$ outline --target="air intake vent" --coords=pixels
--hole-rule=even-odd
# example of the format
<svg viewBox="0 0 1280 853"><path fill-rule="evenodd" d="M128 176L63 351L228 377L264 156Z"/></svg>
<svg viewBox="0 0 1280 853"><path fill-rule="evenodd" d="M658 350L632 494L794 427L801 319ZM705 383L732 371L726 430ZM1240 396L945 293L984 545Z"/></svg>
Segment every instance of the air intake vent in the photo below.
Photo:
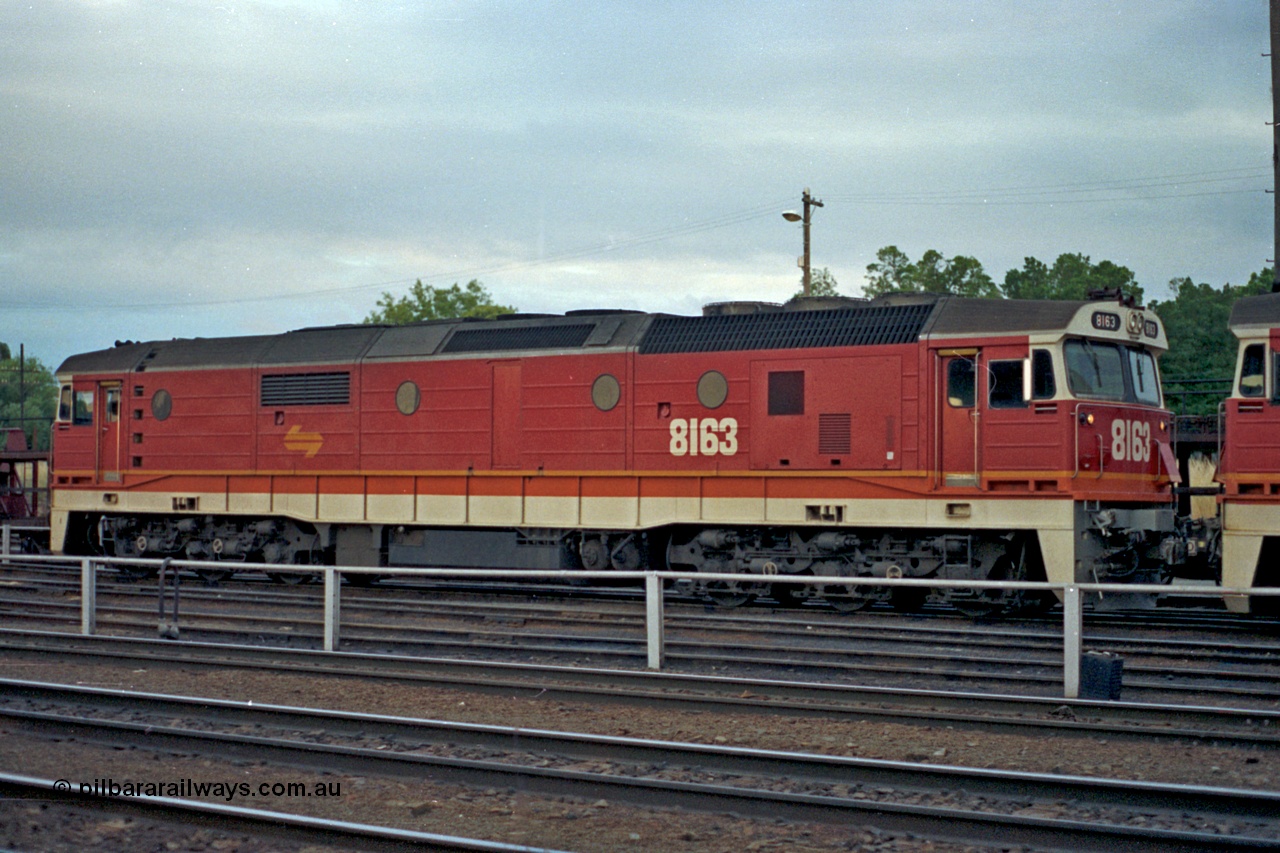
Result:
<svg viewBox="0 0 1280 853"><path fill-rule="evenodd" d="M261 406L324 405L344 405L350 403L350 374L346 372L288 374L264 375L261 379Z"/></svg>
<svg viewBox="0 0 1280 853"><path fill-rule="evenodd" d="M824 455L840 455L849 454L851 450L851 414L819 414L819 429L818 452Z"/></svg>
<svg viewBox="0 0 1280 853"><path fill-rule="evenodd" d="M463 353L524 350L580 348L597 325L596 324L546 325L509 328L464 329L455 332L442 350L446 353Z"/></svg>
<svg viewBox="0 0 1280 853"><path fill-rule="evenodd" d="M656 317L646 333L638 351L643 354L656 354L765 349L784 349L899 344L917 341L921 329L935 307L934 303L908 305L842 308L825 310L700 317Z"/></svg>

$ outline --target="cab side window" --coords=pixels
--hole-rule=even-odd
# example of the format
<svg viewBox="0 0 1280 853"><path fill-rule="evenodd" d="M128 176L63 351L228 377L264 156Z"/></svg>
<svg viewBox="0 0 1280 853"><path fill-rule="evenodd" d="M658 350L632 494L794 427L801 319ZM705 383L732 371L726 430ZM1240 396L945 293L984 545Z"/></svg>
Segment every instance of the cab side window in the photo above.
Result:
<svg viewBox="0 0 1280 853"><path fill-rule="evenodd" d="M72 423L76 425L92 425L94 418L94 392L90 390L74 391Z"/></svg>
<svg viewBox="0 0 1280 853"><path fill-rule="evenodd" d="M1239 394L1244 397L1261 397L1265 395L1265 344L1250 344L1245 348L1242 359L1239 386Z"/></svg>
<svg viewBox="0 0 1280 853"><path fill-rule="evenodd" d="M989 366L989 376L988 401L991 408L1010 408L1025 407L1027 403L1023 393L1023 360L1010 360L992 361Z"/></svg>
<svg viewBox="0 0 1280 853"><path fill-rule="evenodd" d="M1056 386L1051 353L1047 350L1033 350L1032 379L1032 393L1033 399L1050 399L1056 395Z"/></svg>
<svg viewBox="0 0 1280 853"><path fill-rule="evenodd" d="M1280 352L1274 352L1272 356L1272 360L1273 376L1280 375L1276 372L1280 370ZM1273 383L1273 392L1271 400L1272 403L1280 404L1280 383Z"/></svg>
<svg viewBox="0 0 1280 853"><path fill-rule="evenodd" d="M950 361L947 372L947 393L949 406L959 408L972 408L975 404L975 376L974 361L963 358L957 358Z"/></svg>

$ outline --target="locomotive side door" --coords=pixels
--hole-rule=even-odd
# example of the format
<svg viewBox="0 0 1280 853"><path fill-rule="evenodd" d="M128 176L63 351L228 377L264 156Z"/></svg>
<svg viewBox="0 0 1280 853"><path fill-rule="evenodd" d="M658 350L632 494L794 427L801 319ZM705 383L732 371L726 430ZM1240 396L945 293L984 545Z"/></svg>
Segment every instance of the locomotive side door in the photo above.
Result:
<svg viewBox="0 0 1280 853"><path fill-rule="evenodd" d="M492 381L491 468L515 468L519 466L522 447L522 421L521 417L522 365L517 361L492 363Z"/></svg>
<svg viewBox="0 0 1280 853"><path fill-rule="evenodd" d="M97 479L99 483L112 482L118 483L121 479L121 466L120 462L122 451L120 426L121 396L122 386L120 382L100 382L98 386L97 409L95 420L98 430L97 468Z"/></svg>
<svg viewBox="0 0 1280 853"><path fill-rule="evenodd" d="M980 350L972 349L940 350L938 381L939 397L937 473L940 485L947 487L974 487L978 486L979 418L978 396L982 384L976 381L980 366Z"/></svg>

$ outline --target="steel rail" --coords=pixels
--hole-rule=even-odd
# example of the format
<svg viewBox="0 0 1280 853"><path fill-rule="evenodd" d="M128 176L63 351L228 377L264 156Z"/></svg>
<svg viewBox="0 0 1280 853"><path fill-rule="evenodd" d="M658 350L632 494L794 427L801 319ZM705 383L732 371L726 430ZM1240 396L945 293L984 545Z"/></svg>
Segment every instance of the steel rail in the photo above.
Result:
<svg viewBox="0 0 1280 853"><path fill-rule="evenodd" d="M64 803L68 805L163 820L178 817L185 823L195 818L206 828L259 837L278 838L321 845L357 845L359 849L392 853L434 851L483 851L487 853L565 853L541 848L299 815L182 798L143 795L114 797L85 795L60 788L57 783L67 781L0 772L0 794L20 798Z"/></svg>
<svg viewBox="0 0 1280 853"><path fill-rule="evenodd" d="M1162 705L898 688L548 665L306 650L118 638L23 632L0 628L0 649L58 655L59 661L72 654L151 667L164 663L239 668L351 678L376 678L473 691L562 700L627 702L672 708L850 718L912 723L943 723L961 728L1090 737L1102 734L1156 740L1184 740L1266 747L1280 745L1280 711L1183 705Z"/></svg>
<svg viewBox="0 0 1280 853"><path fill-rule="evenodd" d="M735 785L688 782L581 771L300 741L285 737L252 736L2 708L0 715L65 735L108 737L113 745L121 743L152 750L216 750L217 754L370 775L430 777L474 785L515 784L527 792L595 797L605 794L639 805L671 805L718 812L730 807L764 819L864 821L940 838L1009 842L1097 850L1193 850L1280 849L1280 838L1146 827L1046 817L1031 818L988 811L785 792ZM428 725L442 738L466 741L470 734L489 747L503 740L507 751L545 755L546 751L613 761L675 761L729 774L755 774L820 783L908 787L921 794L961 789L976 797L1012 797L1024 804L1028 797L1055 803L1067 796L1084 809L1102 807L1131 811L1130 819L1146 811L1213 823L1229 819L1271 823L1280 807L1280 793L1007 772L630 739L501 727L482 727L315 710L77 688L58 691L58 686L25 684L43 700L92 705L95 698L111 695L111 705L132 700L159 713L194 715L198 703L207 703L201 719L232 725L253 722L278 728L344 721L422 741Z"/></svg>

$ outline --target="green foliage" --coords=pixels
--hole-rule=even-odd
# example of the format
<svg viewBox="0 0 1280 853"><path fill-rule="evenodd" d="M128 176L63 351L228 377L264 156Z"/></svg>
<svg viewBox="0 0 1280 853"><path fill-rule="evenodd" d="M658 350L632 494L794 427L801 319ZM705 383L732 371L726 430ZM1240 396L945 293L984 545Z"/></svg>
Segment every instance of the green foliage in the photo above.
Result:
<svg viewBox="0 0 1280 853"><path fill-rule="evenodd" d="M1164 323L1171 349L1161 358L1161 372L1165 382L1167 397L1181 386L1169 379L1210 378L1225 378L1233 376L1237 352L1237 340L1227 327L1232 305L1241 297L1270 292L1273 270L1266 268L1251 275L1248 283L1238 286L1226 284L1219 290L1208 284L1195 284L1188 278L1173 279L1169 284L1175 298L1162 303L1153 301L1150 306ZM1172 408L1194 414L1214 414L1219 398L1225 395L1225 386L1208 389L1220 392L1214 395L1171 397L1168 403Z"/></svg>
<svg viewBox="0 0 1280 853"><path fill-rule="evenodd" d="M491 295L479 281L473 279L463 288L456 283L448 288L424 286L420 279L411 287L408 295L397 298L390 293L384 292L377 302L379 310L373 312L363 321L368 324L401 325L420 321L468 317L476 317L489 319L502 314L515 313L517 308L494 303Z"/></svg>
<svg viewBox="0 0 1280 853"><path fill-rule="evenodd" d="M838 296L837 280L827 267L817 270L811 270L810 281L810 296ZM793 295L793 299L803 296L803 278L801 288Z"/></svg>
<svg viewBox="0 0 1280 853"><path fill-rule="evenodd" d="M998 297L1000 293L995 284L977 259L969 256L958 256L948 259L936 250L928 249L919 261L914 262L895 246L888 246L877 251L877 262L867 265L868 283L864 288L865 295L872 297L893 292L924 292L973 297Z"/></svg>
<svg viewBox="0 0 1280 853"><path fill-rule="evenodd" d="M1086 254L1061 254L1051 267L1033 257L1025 257L1023 269L1007 271L1003 284L997 286L974 257L959 255L948 260L940 252L930 249L915 263L895 246L887 246L877 252L877 262L867 266L869 282L864 289L868 297L896 291L939 293L972 297L1002 297L1020 299L1087 299L1089 291L1119 288L1141 300L1143 293L1130 269L1105 260L1095 264Z"/></svg>
<svg viewBox="0 0 1280 853"><path fill-rule="evenodd" d="M1023 269L1008 270L1000 290L1004 297L1018 299L1042 299L1085 300L1091 290L1121 289L1127 294L1132 294L1141 303L1144 290L1137 284L1133 271L1105 260L1094 265L1086 254L1061 254L1051 268L1034 257L1025 257Z"/></svg>
<svg viewBox="0 0 1280 853"><path fill-rule="evenodd" d="M0 429L23 428L27 438L28 448L47 450L50 446L50 428L55 413L58 389L52 371L34 358L27 357L22 365L7 345L0 343Z"/></svg>

